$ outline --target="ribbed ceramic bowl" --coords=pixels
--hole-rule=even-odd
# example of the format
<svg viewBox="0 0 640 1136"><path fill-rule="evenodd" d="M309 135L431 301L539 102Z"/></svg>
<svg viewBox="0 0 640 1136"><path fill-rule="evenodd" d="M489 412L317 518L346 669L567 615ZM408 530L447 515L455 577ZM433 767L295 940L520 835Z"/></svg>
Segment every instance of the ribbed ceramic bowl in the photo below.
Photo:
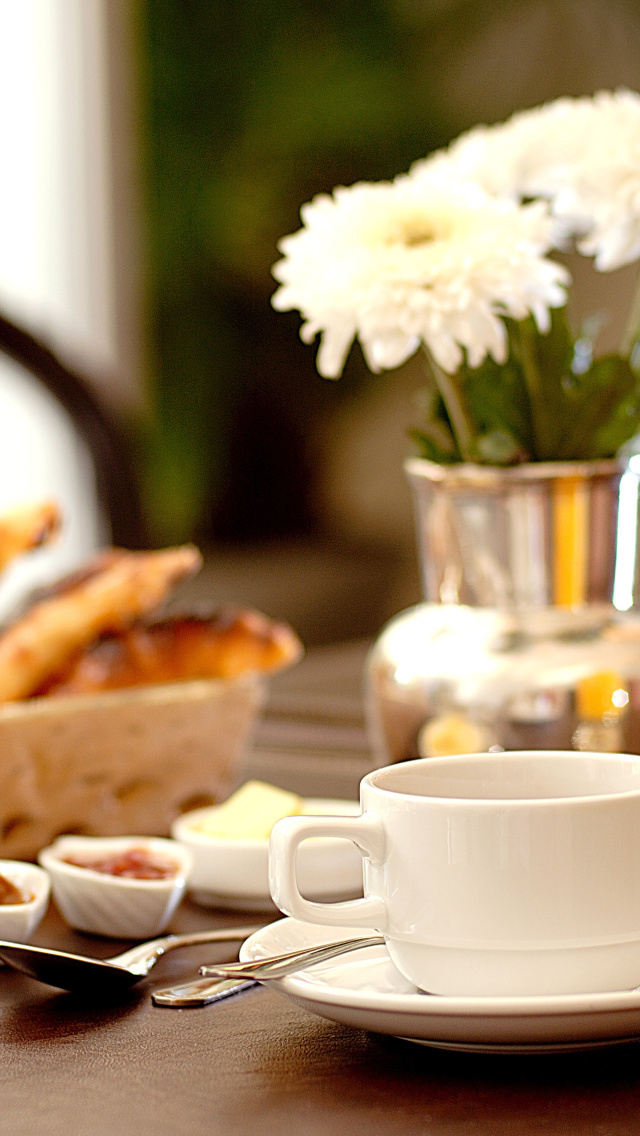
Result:
<svg viewBox="0 0 640 1136"><path fill-rule="evenodd" d="M172 826L172 835L192 854L193 866L189 882L189 889L193 899L200 905L271 912L276 910L270 894L268 873L269 839L225 839L202 832L197 826L216 811L214 806L186 813L177 819ZM362 896L362 858L352 841L337 839L307 840L298 849L298 877L302 891L308 897L315 900L338 901ZM357 815L361 810L357 801L313 798L304 801L304 812L325 815Z"/></svg>
<svg viewBox="0 0 640 1136"><path fill-rule="evenodd" d="M50 878L44 870L32 864L11 860L0 860L0 874L12 883L25 895L31 897L26 902L18 904L0 904L0 939L16 942L27 943L46 912L50 894Z"/></svg>
<svg viewBox="0 0 640 1136"><path fill-rule="evenodd" d="M39 862L50 875L55 903L66 922L75 929L105 936L128 939L147 939L163 933L185 892L192 861L187 849L168 839L137 837L94 838L69 835L58 838L54 844L38 853ZM64 856L91 857L122 852L134 848L144 848L176 863L176 875L166 879L138 879L112 875L66 863Z"/></svg>

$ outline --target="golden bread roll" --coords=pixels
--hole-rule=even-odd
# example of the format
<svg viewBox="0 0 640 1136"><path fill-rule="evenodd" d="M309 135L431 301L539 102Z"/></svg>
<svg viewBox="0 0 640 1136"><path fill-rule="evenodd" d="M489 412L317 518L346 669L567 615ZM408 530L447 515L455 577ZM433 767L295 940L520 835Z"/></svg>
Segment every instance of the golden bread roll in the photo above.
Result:
<svg viewBox="0 0 640 1136"><path fill-rule="evenodd" d="M115 634L107 635L76 656L69 666L42 687L37 693L54 695L83 693L145 685L213 678L234 678L247 673L272 673L296 661L302 653L302 644L288 625L277 623L254 611L231 609L216 613L212 618L180 617L147 624L135 624Z"/></svg>

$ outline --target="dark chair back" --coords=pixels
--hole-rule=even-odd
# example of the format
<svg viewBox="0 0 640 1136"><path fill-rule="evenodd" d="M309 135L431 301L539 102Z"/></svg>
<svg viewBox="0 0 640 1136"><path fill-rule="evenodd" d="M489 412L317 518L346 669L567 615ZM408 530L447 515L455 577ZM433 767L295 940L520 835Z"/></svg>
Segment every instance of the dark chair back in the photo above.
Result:
<svg viewBox="0 0 640 1136"><path fill-rule="evenodd" d="M20 364L47 388L61 404L74 422L93 456L98 492L110 524L113 543L119 546L134 549L148 547L148 533L143 510L139 481L130 445L123 427L99 400L83 377L66 366L48 346L4 316L0 315L0 351Z"/></svg>

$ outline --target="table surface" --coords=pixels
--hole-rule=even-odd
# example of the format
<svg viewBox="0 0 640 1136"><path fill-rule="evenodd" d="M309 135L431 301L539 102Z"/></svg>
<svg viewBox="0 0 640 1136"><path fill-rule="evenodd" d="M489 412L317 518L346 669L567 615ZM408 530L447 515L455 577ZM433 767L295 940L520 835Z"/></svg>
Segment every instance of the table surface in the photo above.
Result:
<svg viewBox="0 0 640 1136"><path fill-rule="evenodd" d="M0 1136L233 1136L244 1133L262 1136L354 1136L414 1136L628 1136L640 1129L640 1045L636 1043L572 1054L494 1056L449 1052L336 1024L303 1010L268 987L255 987L210 1007L175 1011L152 1006L151 990L193 976L201 963L231 957L227 946L197 946L164 957L148 977L114 1005L55 991L7 969L0 971ZM52 907L33 941L106 958L127 944L71 932ZM209 911L186 902L176 915L171 929L182 931L257 922L255 915ZM351 666L360 665L362 652L350 651ZM317 678L317 666L312 658L309 672Z"/></svg>

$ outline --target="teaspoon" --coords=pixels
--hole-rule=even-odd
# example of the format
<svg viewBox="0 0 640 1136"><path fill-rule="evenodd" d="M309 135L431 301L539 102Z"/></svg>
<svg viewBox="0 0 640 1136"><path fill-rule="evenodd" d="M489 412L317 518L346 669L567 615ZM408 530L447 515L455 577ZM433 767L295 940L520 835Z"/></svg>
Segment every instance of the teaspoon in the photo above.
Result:
<svg viewBox="0 0 640 1136"><path fill-rule="evenodd" d="M304 968L351 951L385 943L383 936L378 935L342 940L252 961L201 967L199 973L206 978L154 991L151 997L155 1005L178 1008L188 1006L204 1005L251 984L281 978Z"/></svg>
<svg viewBox="0 0 640 1136"><path fill-rule="evenodd" d="M204 943L242 941L261 928L257 926L246 926L175 935L171 934L140 944L120 954L107 959L98 959L57 950L0 940L0 958L9 966L49 985L72 991L99 993L114 993L125 989L139 981L148 974L159 958L168 952L178 948Z"/></svg>

